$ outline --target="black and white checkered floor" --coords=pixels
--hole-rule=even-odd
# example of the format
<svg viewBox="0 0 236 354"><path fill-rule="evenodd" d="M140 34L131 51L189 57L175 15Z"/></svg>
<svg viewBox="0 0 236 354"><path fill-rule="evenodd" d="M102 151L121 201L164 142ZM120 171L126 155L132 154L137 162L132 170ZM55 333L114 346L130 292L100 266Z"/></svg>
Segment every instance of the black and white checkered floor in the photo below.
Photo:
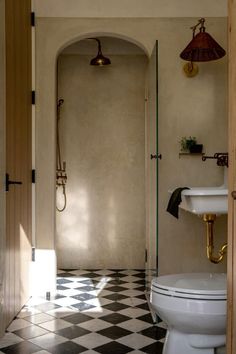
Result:
<svg viewBox="0 0 236 354"><path fill-rule="evenodd" d="M145 272L141 270L77 270L65 271L59 270L57 281L57 295L49 301L44 298L32 298L22 310L14 321L10 325L4 338L0 340L0 353L13 354L30 354L34 353L43 354L76 354L80 353L89 354L99 353L104 354L140 354L144 353L161 354L166 330L165 324L161 323L154 325L144 293Z"/></svg>

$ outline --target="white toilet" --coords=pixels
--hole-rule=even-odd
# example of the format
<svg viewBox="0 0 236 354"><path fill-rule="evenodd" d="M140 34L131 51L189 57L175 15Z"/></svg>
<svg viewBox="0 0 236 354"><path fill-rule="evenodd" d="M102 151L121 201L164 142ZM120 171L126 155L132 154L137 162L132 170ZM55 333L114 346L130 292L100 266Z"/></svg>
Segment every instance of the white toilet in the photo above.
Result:
<svg viewBox="0 0 236 354"><path fill-rule="evenodd" d="M151 289L151 304L154 311L167 325L168 329L163 351L163 354L214 354L216 348L224 346L226 342L226 309L227 305L226 280L226 274L208 273L191 273L187 274L181 274L162 276L153 279Z"/></svg>

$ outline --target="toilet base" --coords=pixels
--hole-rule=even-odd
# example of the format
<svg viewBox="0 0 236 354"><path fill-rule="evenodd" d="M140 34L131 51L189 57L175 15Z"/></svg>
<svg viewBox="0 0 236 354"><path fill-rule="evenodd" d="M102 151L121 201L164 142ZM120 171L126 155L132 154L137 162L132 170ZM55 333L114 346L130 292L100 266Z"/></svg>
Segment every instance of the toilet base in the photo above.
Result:
<svg viewBox="0 0 236 354"><path fill-rule="evenodd" d="M163 350L163 354L215 354L215 349L225 344L226 340L226 335L214 335L190 334L182 333L174 329L168 329L164 346Z"/></svg>

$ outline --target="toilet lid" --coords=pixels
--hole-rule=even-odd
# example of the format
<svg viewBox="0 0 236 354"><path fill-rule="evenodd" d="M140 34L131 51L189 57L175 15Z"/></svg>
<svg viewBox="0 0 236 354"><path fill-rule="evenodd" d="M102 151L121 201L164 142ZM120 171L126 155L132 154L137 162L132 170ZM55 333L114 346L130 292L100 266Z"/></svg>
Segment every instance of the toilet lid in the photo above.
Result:
<svg viewBox="0 0 236 354"><path fill-rule="evenodd" d="M152 291L160 293L166 295L179 297L205 299L226 299L227 295L227 288L226 273L185 273L183 274L178 274L162 276L152 279Z"/></svg>

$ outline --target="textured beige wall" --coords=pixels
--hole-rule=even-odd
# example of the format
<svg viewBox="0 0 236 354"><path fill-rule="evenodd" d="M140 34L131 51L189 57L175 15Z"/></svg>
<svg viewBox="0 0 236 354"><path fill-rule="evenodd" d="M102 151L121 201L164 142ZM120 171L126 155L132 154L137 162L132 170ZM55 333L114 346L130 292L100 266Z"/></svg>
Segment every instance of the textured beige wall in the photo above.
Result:
<svg viewBox="0 0 236 354"><path fill-rule="evenodd" d="M89 43L93 51L93 55L60 55L59 60L59 98L65 99L62 107L60 124L61 146L62 155L67 164L68 181L67 186L67 208L61 213L57 212L57 223L56 242L58 266L62 268L144 268L145 252L145 208L144 193L145 185L144 174L145 170L144 161L144 132L145 120L144 111L145 71L147 60L146 55L109 55L112 65L103 68L90 66L89 62L96 54L96 43ZM108 56L105 44L102 52ZM58 190L59 203L62 191Z"/></svg>
<svg viewBox="0 0 236 354"><path fill-rule="evenodd" d="M206 152L210 154L222 150L227 150L227 114L226 110L227 94L226 72L227 60L223 59L214 63L201 64L199 75L193 79L186 78L182 72L182 61L179 57L180 52L191 38L190 26L194 24L196 19L185 18L157 19L139 19L135 18L111 19L75 19L37 18L37 58L36 62L37 92L36 114L37 112L36 141L37 155L36 159L37 179L36 187L37 191L36 210L37 248L54 248L55 222L55 67L56 55L63 47L79 38L87 37L95 34L100 35L105 33L123 38L129 38L131 42L138 43L150 56L156 39L159 39L159 104L160 136L159 149L163 156L160 166L160 179L159 190L160 194L159 255L161 273L177 272L195 270L222 270L221 266L213 266L205 259L205 237L204 226L201 220L189 214L182 214L178 222L164 211L168 200L168 189L181 185L219 185L223 179L223 172L212 160L204 163L199 159L189 157L178 159L179 147L178 140L185 135L196 135L200 142L204 144ZM227 26L225 18L208 18L207 23L207 30L226 48L226 30ZM222 243L226 231L224 227L220 236Z"/></svg>
<svg viewBox="0 0 236 354"><path fill-rule="evenodd" d="M114 17L190 17L215 16L213 17L223 16L227 16L227 0L178 0L178 4L176 0L119 0L121 1L112 0L33 0L37 16L42 17Z"/></svg>
<svg viewBox="0 0 236 354"><path fill-rule="evenodd" d="M227 58L212 62L199 64L199 74L193 79L184 76L181 70L182 63L177 67L173 60L184 46L179 44L180 40L169 35L168 42L162 43L160 40L159 57L159 151L164 157L159 163L159 268L160 274L165 273L192 271L222 271L226 269L226 262L216 265L209 263L206 257L206 241L205 226L202 220L189 213L181 211L179 221L165 211L169 199L168 190L181 186L218 186L223 184L223 168L217 166L215 160L209 160L202 162L200 157L184 156L179 157L180 146L179 142L183 136L196 136L199 142L204 145L204 151L208 155L212 155L216 152L222 152L227 151ZM223 19L207 20L206 27L210 34L218 40L225 49L227 48L227 22ZM224 243L227 237L227 218L222 216L217 221L215 230L217 235L216 239L217 243ZM176 26L175 32L179 32ZM188 19L189 24L193 21Z"/></svg>

